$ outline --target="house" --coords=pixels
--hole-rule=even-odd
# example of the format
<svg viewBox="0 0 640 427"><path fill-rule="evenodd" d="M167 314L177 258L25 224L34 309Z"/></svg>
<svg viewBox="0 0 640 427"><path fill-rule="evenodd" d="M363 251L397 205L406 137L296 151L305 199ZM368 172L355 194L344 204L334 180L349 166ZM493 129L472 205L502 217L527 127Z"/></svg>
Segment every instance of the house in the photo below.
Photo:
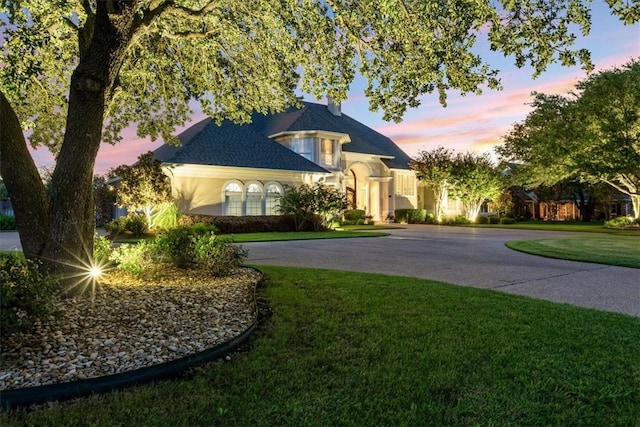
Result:
<svg viewBox="0 0 640 427"><path fill-rule="evenodd" d="M182 212L217 216L226 215L277 215L278 200L288 186L319 183L336 187L346 194L350 207L364 210L377 221L384 220L397 209L419 208L424 198L414 173L409 167L410 157L390 139L341 112L341 106L329 100L328 105L304 102L302 108L291 108L281 113L269 115L254 114L251 123L241 125L226 121L218 125L208 117L179 134L180 146L164 145L154 151L155 158L162 160L166 173L170 177L174 196Z"/></svg>

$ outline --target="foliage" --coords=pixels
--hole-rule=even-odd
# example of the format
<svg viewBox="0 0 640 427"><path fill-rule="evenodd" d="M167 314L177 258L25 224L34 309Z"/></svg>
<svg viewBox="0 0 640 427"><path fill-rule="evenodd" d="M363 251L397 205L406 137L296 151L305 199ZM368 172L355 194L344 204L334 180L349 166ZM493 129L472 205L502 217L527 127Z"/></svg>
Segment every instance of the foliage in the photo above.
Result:
<svg viewBox="0 0 640 427"><path fill-rule="evenodd" d="M435 204L435 214L438 222L442 221L444 214L444 203L453 178L453 164L454 154L452 150L440 146L434 149L420 151L410 164L411 169L415 171L418 179L426 183L433 191Z"/></svg>
<svg viewBox="0 0 640 427"><path fill-rule="evenodd" d="M219 216L201 215L185 214L180 216L179 221L179 225L184 225L188 226L200 223L211 224L215 225L221 234L246 233L269 232L282 232L295 231L296 227L295 218L293 215L246 216Z"/></svg>
<svg viewBox="0 0 640 427"><path fill-rule="evenodd" d="M152 216L151 221L155 228L160 230L174 228L179 225L179 219L181 214L179 208L174 202L162 204L156 207L156 210Z"/></svg>
<svg viewBox="0 0 640 427"><path fill-rule="evenodd" d="M171 187L169 179L162 169L162 161L155 159L153 152L148 152L139 156L137 162L132 166L122 165L112 170L111 173L120 179L115 187L117 206L125 207L130 211L142 210L146 216L148 229L153 229L152 216L157 207L171 202Z"/></svg>
<svg viewBox="0 0 640 427"><path fill-rule="evenodd" d="M311 228L315 230L322 229L326 229L329 222L333 216L340 214L346 209L347 203L345 195L338 189L317 183L312 186L305 184L298 187L285 186L285 194L281 197L279 208L281 214L291 214L295 216L296 230L301 231Z"/></svg>
<svg viewBox="0 0 640 427"><path fill-rule="evenodd" d="M51 321L51 317L55 315L55 304L59 297L59 284L55 277L41 273L34 262L22 258L15 254L0 253L0 325L3 335L34 328L39 324L43 324Z"/></svg>
<svg viewBox="0 0 640 427"><path fill-rule="evenodd" d="M120 223L124 231L127 231L132 233L134 237L142 237L148 230L148 223L145 217L139 214L135 213L130 213L120 219Z"/></svg>
<svg viewBox="0 0 640 427"><path fill-rule="evenodd" d="M516 220L514 218L508 217L503 217L499 219L499 224L508 225L517 223L516 222Z"/></svg>
<svg viewBox="0 0 640 427"><path fill-rule="evenodd" d="M9 198L9 194L5 184L1 177L0 178L0 199L4 199Z"/></svg>
<svg viewBox="0 0 640 427"><path fill-rule="evenodd" d="M425 223L427 220L427 214L426 210L422 209L396 209L394 212L394 217L396 222L413 224L420 223Z"/></svg>
<svg viewBox="0 0 640 427"><path fill-rule="evenodd" d="M114 194L107 182L109 178L106 175L104 176L97 175L93 177L93 195L95 207L95 214L96 226L103 226L112 219L112 209L116 199Z"/></svg>
<svg viewBox="0 0 640 427"><path fill-rule="evenodd" d="M471 224L471 221L464 215L459 215L454 218L445 218L443 219L443 223L447 225L464 225Z"/></svg>
<svg viewBox="0 0 640 427"><path fill-rule="evenodd" d="M156 247L153 242L141 241L135 244L122 244L113 250L109 260L114 262L118 268L131 274L141 276L150 267L156 263Z"/></svg>
<svg viewBox="0 0 640 427"><path fill-rule="evenodd" d="M186 268L193 265L195 261L194 244L195 239L198 233L193 227L181 226L163 232L158 235L155 240L156 247L159 254L180 268Z"/></svg>
<svg viewBox="0 0 640 427"><path fill-rule="evenodd" d="M16 228L16 220L14 216L4 215L5 214L0 214L0 230L15 230Z"/></svg>
<svg viewBox="0 0 640 427"><path fill-rule="evenodd" d="M111 256L113 252L112 241L103 236L97 235L94 238L93 258L94 262L100 265L109 261Z"/></svg>
<svg viewBox="0 0 640 427"><path fill-rule="evenodd" d="M245 250L238 246L234 245L232 241L227 238L222 238L217 236L212 233L197 236L194 242L194 248L195 260L200 268L212 275L217 277L230 275L234 270L242 265L248 254Z"/></svg>
<svg viewBox="0 0 640 427"><path fill-rule="evenodd" d="M357 209L348 209L344 211L343 215L345 220L350 221L364 221L366 214L365 210Z"/></svg>
<svg viewBox="0 0 640 427"><path fill-rule="evenodd" d="M248 253L236 246L227 238L221 238L215 235L216 227L212 225L202 224L196 224L192 226L181 226L167 230L158 235L155 241L155 251L161 259L166 260L181 268L197 267L214 276L224 276L229 274L243 263Z"/></svg>
<svg viewBox="0 0 640 427"><path fill-rule="evenodd" d="M567 179L595 182L603 182L631 197L636 217L640 217L640 108L640 62L636 60L619 67L593 74L576 85L576 92L570 96L536 94L532 105L534 109L523 122L517 124L505 137L505 144L496 150L504 160L522 162L522 175L528 179L524 184L530 188L542 184L550 186Z"/></svg>
<svg viewBox="0 0 640 427"><path fill-rule="evenodd" d="M453 158L452 173L452 181L450 195L462 201L466 213L467 219L471 222L475 222L481 207L484 202L498 197L504 189L505 185L503 181L501 172L494 166L488 154L480 155L469 153L459 153Z"/></svg>
<svg viewBox="0 0 640 427"><path fill-rule="evenodd" d="M146 218L139 214L135 213L130 213L125 216L113 220L105 224L105 229L111 236L116 236L122 233L128 232L132 233L134 237L141 237L148 231Z"/></svg>
<svg viewBox="0 0 640 427"><path fill-rule="evenodd" d="M604 226L608 228L640 228L640 218L636 218L621 216L605 222Z"/></svg>

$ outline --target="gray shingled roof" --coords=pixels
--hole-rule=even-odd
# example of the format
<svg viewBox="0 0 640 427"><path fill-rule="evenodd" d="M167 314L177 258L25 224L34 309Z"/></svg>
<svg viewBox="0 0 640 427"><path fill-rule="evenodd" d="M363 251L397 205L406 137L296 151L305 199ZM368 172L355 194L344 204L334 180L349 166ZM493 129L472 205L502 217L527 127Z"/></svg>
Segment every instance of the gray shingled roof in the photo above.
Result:
<svg viewBox="0 0 640 427"><path fill-rule="evenodd" d="M329 112L326 105L304 102L303 109L291 108L281 113L270 115L254 114L250 124L238 125L226 120L219 127L212 119L206 119L189 128L178 136L182 146L177 147L166 144L155 150L155 157L167 163L177 163L245 167L316 172L328 172L324 169L267 137L282 132L291 132L307 130L321 130L348 134L352 142L342 145L343 151L376 155L393 158L383 160L389 168L408 169L410 157L405 153L390 139L344 114L335 116Z"/></svg>

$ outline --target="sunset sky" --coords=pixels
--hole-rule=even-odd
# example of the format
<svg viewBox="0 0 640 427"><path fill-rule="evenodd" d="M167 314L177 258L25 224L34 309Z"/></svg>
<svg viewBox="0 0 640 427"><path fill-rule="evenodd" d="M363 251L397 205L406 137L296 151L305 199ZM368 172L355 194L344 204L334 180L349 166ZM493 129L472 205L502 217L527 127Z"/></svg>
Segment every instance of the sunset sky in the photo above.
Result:
<svg viewBox="0 0 640 427"><path fill-rule="evenodd" d="M352 85L348 100L342 102L342 112L389 137L412 157L422 150L427 150L442 145L458 151L490 152L514 123L523 120L530 110L531 92L563 94L571 90L578 81L585 78L586 74L578 67L562 67L554 64L536 80L531 79L532 71L527 68L519 69L513 66L513 58L504 58L502 54L479 50L480 55L495 68L501 70L502 91L485 90L481 96L469 95L462 97L454 93L449 94L448 105L445 109L439 105L437 94L422 97L422 105L418 108L409 110L401 123L390 123L382 120L382 112L370 113L364 93L365 84L360 77ZM592 13L592 27L590 36L577 40L576 48L589 48L596 70L613 68L640 57L640 24L625 26L616 18L612 17L603 1L596 1ZM101 175L116 165L133 163L140 154L156 148L163 142L137 138L135 128L128 128L122 133L123 141L115 146L103 144L97 157L95 172ZM53 166L53 158L47 150L41 148L33 153L37 166ZM305 101L326 103L305 95ZM202 114L194 114L193 123L203 118Z"/></svg>

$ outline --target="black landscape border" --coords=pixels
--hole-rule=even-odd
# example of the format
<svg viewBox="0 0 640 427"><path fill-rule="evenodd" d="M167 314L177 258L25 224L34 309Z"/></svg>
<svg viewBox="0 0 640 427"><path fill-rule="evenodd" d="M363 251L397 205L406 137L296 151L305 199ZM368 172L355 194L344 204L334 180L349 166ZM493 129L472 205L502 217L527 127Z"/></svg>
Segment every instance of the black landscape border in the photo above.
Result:
<svg viewBox="0 0 640 427"><path fill-rule="evenodd" d="M264 280L264 275L257 282L254 287L255 320L244 332L228 341L194 354L160 364L111 375L55 384L0 391L0 407L8 409L42 404L55 401L62 401L124 389L132 386L180 376L190 369L227 356L240 346L246 343L259 323L256 297L256 289ZM258 269L249 267L261 273Z"/></svg>

